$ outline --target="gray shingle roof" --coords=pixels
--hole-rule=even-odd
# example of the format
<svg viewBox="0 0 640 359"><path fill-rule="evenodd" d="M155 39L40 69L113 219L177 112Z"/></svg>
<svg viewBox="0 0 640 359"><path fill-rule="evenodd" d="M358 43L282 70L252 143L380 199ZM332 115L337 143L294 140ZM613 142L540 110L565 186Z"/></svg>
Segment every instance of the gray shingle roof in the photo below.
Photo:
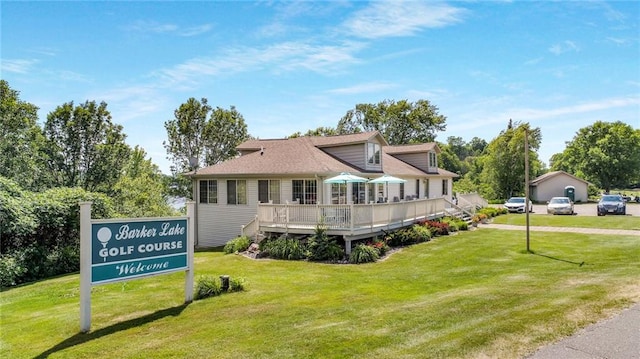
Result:
<svg viewBox="0 0 640 359"><path fill-rule="evenodd" d="M328 175L343 172L350 172L355 174L376 173L372 172L365 172L361 169L339 160L320 149L326 147L351 144L365 143L373 137L378 136L384 150L382 156L383 172L397 176L425 176L424 172L386 153L390 148L392 153L411 153L427 151L436 147L435 143L418 145L400 146L388 146L386 140L376 131L347 135L319 137L299 137L295 138L262 140L258 139L248 140L237 147L243 155L212 166L198 169L197 176L218 175L263 175L284 174L290 176ZM457 176L456 174L440 169L438 174L445 176Z"/></svg>

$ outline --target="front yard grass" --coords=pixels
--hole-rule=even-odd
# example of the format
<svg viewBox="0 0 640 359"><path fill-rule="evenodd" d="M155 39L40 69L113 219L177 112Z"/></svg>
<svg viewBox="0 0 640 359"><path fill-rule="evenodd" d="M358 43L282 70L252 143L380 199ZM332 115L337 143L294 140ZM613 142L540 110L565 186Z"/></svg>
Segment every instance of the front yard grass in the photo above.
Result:
<svg viewBox="0 0 640 359"><path fill-rule="evenodd" d="M195 255L196 277L226 275L245 278L246 291L219 296L184 305L184 274L180 273L93 287L92 330L87 334L79 334L79 275L70 275L6 290L0 293L1 315L0 357L11 358L313 358L472 358L485 357L518 358L640 300L640 244L637 237L576 234L537 233L532 248L535 254L524 252L524 240L519 232L481 229L452 236L439 237L430 242L405 248L383 261L364 265L341 265L271 260L251 260L243 256L201 251Z"/></svg>
<svg viewBox="0 0 640 359"><path fill-rule="evenodd" d="M595 216L573 215L575 216L565 215L530 214L530 226L537 226L567 227L584 228L598 228L617 229L640 230L640 217L627 215L628 216L614 215L603 216L601 217ZM523 226L526 225L526 216L523 214L510 214L506 215L498 216L493 219L493 223L500 224L519 225Z"/></svg>

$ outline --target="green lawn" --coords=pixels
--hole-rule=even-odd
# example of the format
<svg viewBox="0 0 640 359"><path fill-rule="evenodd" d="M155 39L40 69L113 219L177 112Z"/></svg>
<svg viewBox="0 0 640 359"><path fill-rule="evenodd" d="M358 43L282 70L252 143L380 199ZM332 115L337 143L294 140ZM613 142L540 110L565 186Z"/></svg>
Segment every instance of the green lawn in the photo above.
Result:
<svg viewBox="0 0 640 359"><path fill-rule="evenodd" d="M619 229L640 230L640 217L634 216L616 216L612 215L599 217L597 216L574 216L560 215L536 214L530 214L530 226L576 227L583 228L598 228ZM524 226L526 223L526 216L523 214L507 214L509 215L499 216L494 218L492 223L501 224L520 225Z"/></svg>
<svg viewBox="0 0 640 359"><path fill-rule="evenodd" d="M1 315L0 357L7 358L309 358L472 358L485 357L518 358L640 300L640 237L574 234L569 237L552 233L536 233L532 248L536 254L525 253L523 236L520 232L493 230L485 227L406 248L377 263L362 265L336 265L268 260L252 260L241 256L207 252L196 253L196 276L225 274L246 279L246 291L207 299L184 306L184 274L175 274L93 287L92 330L87 334L79 334L79 276L71 275L14 288L0 293Z"/></svg>

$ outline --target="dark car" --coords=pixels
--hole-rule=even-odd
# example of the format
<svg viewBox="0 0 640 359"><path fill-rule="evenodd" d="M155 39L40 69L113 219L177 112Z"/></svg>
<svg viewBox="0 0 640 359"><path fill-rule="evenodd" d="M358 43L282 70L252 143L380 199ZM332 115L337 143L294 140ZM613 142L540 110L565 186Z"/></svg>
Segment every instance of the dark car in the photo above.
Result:
<svg viewBox="0 0 640 359"><path fill-rule="evenodd" d="M621 195L603 195L597 205L597 212L598 216L602 216L608 214L617 214L626 215L626 203Z"/></svg>

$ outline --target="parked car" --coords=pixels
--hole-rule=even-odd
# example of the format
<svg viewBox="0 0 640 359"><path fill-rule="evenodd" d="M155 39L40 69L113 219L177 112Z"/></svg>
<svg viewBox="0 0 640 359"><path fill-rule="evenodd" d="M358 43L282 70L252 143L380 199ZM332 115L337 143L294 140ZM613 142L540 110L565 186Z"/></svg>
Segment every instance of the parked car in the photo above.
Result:
<svg viewBox="0 0 640 359"><path fill-rule="evenodd" d="M608 214L617 214L626 215L626 203L621 195L603 195L599 201L597 205L597 215L602 216Z"/></svg>
<svg viewBox="0 0 640 359"><path fill-rule="evenodd" d="M510 199L505 202L504 206L509 212L518 213L524 213L526 209L525 204L526 200L525 197L511 197ZM531 201L529 199L528 203L529 207L529 212L533 212L533 206Z"/></svg>
<svg viewBox="0 0 640 359"><path fill-rule="evenodd" d="M569 197L554 197L547 203L547 213L555 215L558 214L567 214L574 215L574 204Z"/></svg>

